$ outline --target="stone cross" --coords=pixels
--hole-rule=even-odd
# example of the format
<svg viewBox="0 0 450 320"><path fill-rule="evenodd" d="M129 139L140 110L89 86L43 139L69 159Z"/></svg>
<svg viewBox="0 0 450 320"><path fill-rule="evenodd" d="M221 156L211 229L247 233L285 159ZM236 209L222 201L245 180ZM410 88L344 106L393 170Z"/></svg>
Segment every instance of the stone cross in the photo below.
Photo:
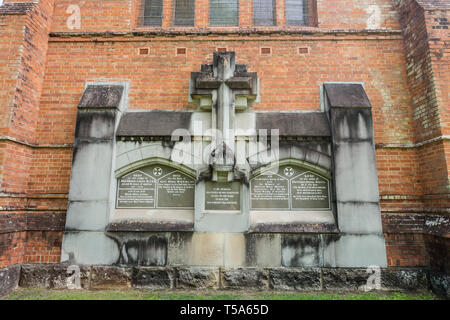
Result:
<svg viewBox="0 0 450 320"><path fill-rule="evenodd" d="M234 150L235 132L236 127L235 122L235 112L247 109L248 105L248 100L254 100L257 95L257 74L248 72L246 65L239 65L235 64L235 52L214 52L213 61L213 65L202 65L202 72L193 72L191 76L191 96L199 101L200 108L206 110L211 110L212 114L212 129L216 130L213 138L216 146L211 155L211 163L215 171L224 172L232 172L235 164Z"/></svg>

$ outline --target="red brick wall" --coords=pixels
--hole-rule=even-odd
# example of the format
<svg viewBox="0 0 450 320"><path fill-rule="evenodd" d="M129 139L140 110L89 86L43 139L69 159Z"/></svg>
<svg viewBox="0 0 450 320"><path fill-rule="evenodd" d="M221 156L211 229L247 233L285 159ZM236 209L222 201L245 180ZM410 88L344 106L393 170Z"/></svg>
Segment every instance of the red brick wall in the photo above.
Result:
<svg viewBox="0 0 450 320"><path fill-rule="evenodd" d="M261 101L252 105L255 110L320 110L319 86L327 81L363 81L373 108L381 204L389 265L422 265L440 266L439 253L446 242L428 234L412 222L420 216L448 211L450 145L442 134L449 134L448 86L449 78L448 38L446 1L384 0L318 0L313 7L313 27L285 27L285 1L276 1L277 27L254 27L252 20L252 0L240 0L239 27L208 27L209 0L197 0L195 27L173 27L173 0L164 1L162 28L140 27L138 21L140 0L87 0L75 3L70 0L40 0L38 4L23 14L0 14L0 107L0 198L0 267L17 262L58 262L68 193L77 107L86 81L107 80L111 81L126 80L130 82L130 109L191 109L195 106L188 103L188 84L190 73L199 70L201 64L211 63L212 52L218 48L236 51L237 63L248 65L250 71L257 71L260 79ZM78 4L81 11L81 28L73 31L67 27L68 6ZM176 48L187 48L186 55L176 55ZM139 48L149 48L149 55L139 55ZM271 48L271 55L261 55L261 48ZM298 48L308 48L308 54L298 54Z"/></svg>
<svg viewBox="0 0 450 320"><path fill-rule="evenodd" d="M414 132L412 136L414 143L412 147L399 152L408 158L394 164L388 164L387 168L381 166L379 173L391 182L409 183L401 188L393 188L380 181L380 192L382 196L382 206L388 258L389 265L430 265L435 268L442 269L441 263L448 267L448 257L442 249L444 242L448 247L448 238L445 234L435 235L421 229L414 229L405 219L413 221L421 214L432 214L436 213L448 216L450 205L449 160L449 141L448 136L449 116L449 54L448 22L450 5L447 1L423 0L400 0L398 6L404 41L404 50L406 58L406 68ZM401 221L392 222L391 215L401 212L407 213ZM388 194L396 190L402 191L400 196L383 197L383 193ZM404 228L401 232L395 229L395 224L410 226L410 230ZM381 153L384 161L388 156L378 149L377 156ZM407 172L407 162L415 173ZM403 179L409 176L409 182ZM447 234L450 230L447 223ZM410 159L416 159L413 164Z"/></svg>
<svg viewBox="0 0 450 320"><path fill-rule="evenodd" d="M0 197L0 267L10 264L23 262L27 240L27 216L33 208L32 200L29 196L28 190L31 169L35 152L33 146L35 139L36 126L39 115L39 104L47 55L48 38L53 10L53 0L40 0L38 4L24 3L27 1L5 1L5 5L0 8L0 56L0 73L1 77L0 102L2 109L0 120ZM12 6L11 2L24 2Z"/></svg>
<svg viewBox="0 0 450 320"><path fill-rule="evenodd" d="M425 16L427 31L429 38L428 43L430 50L431 62L436 94L436 103L439 109L441 132L446 135L450 134L450 72L448 72L450 65L450 9L446 11L433 9L425 12Z"/></svg>
<svg viewBox="0 0 450 320"><path fill-rule="evenodd" d="M0 268L11 265L23 262L23 256L26 239L26 232L11 232L7 233L0 233Z"/></svg>
<svg viewBox="0 0 450 320"><path fill-rule="evenodd" d="M62 231L28 231L26 238L26 245L24 249L24 253L23 260L24 263L56 263L60 262L62 239Z"/></svg>
<svg viewBox="0 0 450 320"><path fill-rule="evenodd" d="M440 215L424 214L393 213L389 214L383 214L382 219L385 236L388 264L394 266L430 266L435 269L449 273L450 269L450 238L448 235L448 225L450 221L449 217L444 218Z"/></svg>
<svg viewBox="0 0 450 320"><path fill-rule="evenodd" d="M409 142L411 133L406 76L403 71L404 62L401 38L388 36L383 42L360 35L357 42L352 35L345 37L340 41L311 37L298 41L296 36L280 36L278 41L272 37L256 38L251 41L236 41L227 37L220 36L214 41L201 36L188 38L181 36L169 40L159 37L150 40L138 39L131 41L116 38L92 43L76 37L69 43L64 38L54 37L50 42L48 60L41 105L37 141L41 143L71 143L73 139L76 111L84 86L84 82L102 79L130 79L130 109L191 109L195 107L187 101L190 72L199 71L201 63L211 63L213 51L219 46L236 51L238 63L247 64L250 71L257 71L260 78L261 101L253 105L254 110L320 110L319 86L326 81L364 81L376 115L375 132L377 141L385 143ZM187 48L187 55L176 56L177 47ZM259 54L262 47L272 47L271 55ZM298 47L310 48L308 55L298 55ZM150 48L149 55L139 55L138 48ZM387 75L384 70L399 70ZM198 42L204 43L199 47Z"/></svg>
<svg viewBox="0 0 450 320"><path fill-rule="evenodd" d="M313 25L318 24L320 28L329 29L373 29L373 21L379 21L378 29L391 29L396 30L400 28L397 11L392 1L388 0L309 0L310 4ZM96 0L86 0L80 3L74 3L70 0L57 0L55 6L55 13L51 32L66 32L70 31L67 27L67 18L71 15L66 12L68 7L73 4L79 5L82 16L80 32L102 32L106 31L117 32L128 32L131 28L138 27L137 21L141 0L102 0L101 4ZM239 27L244 28L253 27L252 0L239 0ZM195 28L209 27L209 0L196 0ZM164 0L162 27L166 28L173 27L173 0ZM277 27L285 27L285 1L276 1L276 7ZM155 29L155 27L146 27L146 29ZM196 29L194 28L181 28L177 29ZM379 14L379 18L374 17Z"/></svg>

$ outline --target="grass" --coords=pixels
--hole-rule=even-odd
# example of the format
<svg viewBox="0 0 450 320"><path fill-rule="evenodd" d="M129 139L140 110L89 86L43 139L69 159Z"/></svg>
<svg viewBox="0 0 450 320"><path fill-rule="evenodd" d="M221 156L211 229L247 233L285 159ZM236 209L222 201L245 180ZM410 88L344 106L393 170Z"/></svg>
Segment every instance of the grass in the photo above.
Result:
<svg viewBox="0 0 450 320"><path fill-rule="evenodd" d="M282 292L266 291L262 292L246 291L196 290L182 291L166 290L150 291L133 289L117 290L51 290L39 288L20 288L4 298L6 300L434 300L438 298L431 293L403 292L348 292L344 293L336 292Z"/></svg>

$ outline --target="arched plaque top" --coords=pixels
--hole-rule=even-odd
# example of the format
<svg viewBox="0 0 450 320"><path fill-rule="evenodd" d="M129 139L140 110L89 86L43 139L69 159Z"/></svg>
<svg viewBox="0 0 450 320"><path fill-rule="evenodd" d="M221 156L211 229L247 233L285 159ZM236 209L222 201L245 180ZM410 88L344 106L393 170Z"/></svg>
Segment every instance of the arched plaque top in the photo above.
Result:
<svg viewBox="0 0 450 320"><path fill-rule="evenodd" d="M154 165L160 165L172 168L181 172L195 179L196 179L196 171L193 169L186 166L182 164L162 158L150 158L131 163L128 165L116 170L115 173L117 179L121 178L131 172Z"/></svg>
<svg viewBox="0 0 450 320"><path fill-rule="evenodd" d="M303 168L313 172L329 180L331 179L331 175L329 171L320 166L318 166L303 160L293 159L284 159L277 162L273 163L259 167L251 172L251 179L259 175L272 172L277 172L279 167L287 165L295 166Z"/></svg>

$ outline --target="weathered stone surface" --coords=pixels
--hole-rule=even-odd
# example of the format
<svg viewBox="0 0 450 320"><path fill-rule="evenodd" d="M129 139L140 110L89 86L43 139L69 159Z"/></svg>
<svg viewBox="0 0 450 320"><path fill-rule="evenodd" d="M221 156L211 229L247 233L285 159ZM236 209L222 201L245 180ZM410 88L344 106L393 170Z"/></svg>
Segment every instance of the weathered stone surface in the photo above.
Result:
<svg viewBox="0 0 450 320"><path fill-rule="evenodd" d="M190 95L193 97L197 97L201 95L210 95L212 90L218 89L224 81L228 87L246 95L256 98L258 87L256 72L247 72L247 67L244 65L235 64L236 59L235 52L214 52L213 61L213 65L201 65L201 72L191 72L190 89Z"/></svg>
<svg viewBox="0 0 450 320"><path fill-rule="evenodd" d="M259 113L256 113L256 130L265 129L269 130L278 128L280 136L316 136L325 137L330 136L330 131L326 113L315 113L271 112L263 112ZM269 135L270 131L268 131Z"/></svg>
<svg viewBox="0 0 450 320"><path fill-rule="evenodd" d="M250 289L263 290L268 289L269 285L269 276L268 271L264 269L250 268L227 268L222 270L221 277L221 284L224 289Z"/></svg>
<svg viewBox="0 0 450 320"><path fill-rule="evenodd" d="M190 256L193 233L191 232L170 232L168 238L168 248L167 265L173 266L182 265L188 265L190 260Z"/></svg>
<svg viewBox="0 0 450 320"><path fill-rule="evenodd" d="M246 257L245 249L246 251L245 244L245 239L244 234L240 233L228 233L224 235L224 256L223 267L241 267L245 265L245 255Z"/></svg>
<svg viewBox="0 0 450 320"><path fill-rule="evenodd" d="M321 272L320 268L271 268L269 270L270 284L270 288L276 290L321 290Z"/></svg>
<svg viewBox="0 0 450 320"><path fill-rule="evenodd" d="M189 265L204 266L223 266L224 254L224 233L200 233L198 232L193 234L191 242L191 248L189 260Z"/></svg>
<svg viewBox="0 0 450 320"><path fill-rule="evenodd" d="M124 268L112 266L93 266L91 269L91 278L90 289L98 289L121 288L127 288L131 287L132 272L131 268Z"/></svg>
<svg viewBox="0 0 450 320"><path fill-rule="evenodd" d="M324 85L326 96L328 102L333 151L335 198L339 228L343 235L338 241L327 244L324 248L324 265L343 267L362 267L372 265L387 267L386 250L381 221L378 180L374 143L373 122L370 102L361 84L332 83Z"/></svg>
<svg viewBox="0 0 450 320"><path fill-rule="evenodd" d="M246 265L256 267L256 266L269 267L277 267L281 266L281 235L273 233L274 234L266 233L267 234L259 233L250 233L245 235L246 241L245 248L246 246Z"/></svg>
<svg viewBox="0 0 450 320"><path fill-rule="evenodd" d="M145 209L115 209L109 220L107 231L138 231L142 232L157 231L184 231L193 231L194 227L194 213L192 209L165 210Z"/></svg>
<svg viewBox="0 0 450 320"><path fill-rule="evenodd" d="M75 281L68 282L70 277L75 273L69 270L69 265L61 264L23 264L21 270L19 287L25 287L33 288L35 287L53 289L68 289L68 283L75 283ZM81 288L89 288L90 267L78 266L80 271L80 282Z"/></svg>
<svg viewBox="0 0 450 320"><path fill-rule="evenodd" d="M114 136L115 124L116 116L116 112L112 110L106 110L90 111L84 110L86 111L78 111L77 117L75 137L79 139L112 139Z"/></svg>
<svg viewBox="0 0 450 320"><path fill-rule="evenodd" d="M9 293L17 288L19 282L20 274L20 265L13 265L5 268L0 269L0 297L1 297Z"/></svg>
<svg viewBox="0 0 450 320"><path fill-rule="evenodd" d="M170 289L174 288L175 272L173 268L167 267L139 267L137 268L133 268L132 281L132 285L137 288L156 289Z"/></svg>
<svg viewBox="0 0 450 320"><path fill-rule="evenodd" d="M446 299L450 299L450 275L441 272L435 271L430 271L429 274L429 283L431 288L434 293Z"/></svg>
<svg viewBox="0 0 450 320"><path fill-rule="evenodd" d="M302 267L306 266L317 267L322 266L323 262L323 252L322 239L320 234L315 235L313 234L283 234L281 241L281 252L282 266L289 267Z"/></svg>
<svg viewBox="0 0 450 320"><path fill-rule="evenodd" d="M166 233L129 232L110 232L106 235L114 240L119 249L120 255L116 263L120 265L133 266L164 266L167 262L167 251L168 241Z"/></svg>
<svg viewBox="0 0 450 320"><path fill-rule="evenodd" d="M176 111L178 112L168 111L150 111L146 112L132 112L124 114L121 119L117 131L116 135L124 137L131 136L171 136L176 129L189 129L191 121L192 112Z"/></svg>
<svg viewBox="0 0 450 320"><path fill-rule="evenodd" d="M331 107L360 107L371 108L371 105L362 85L360 84L336 83L325 83L324 86L329 103Z"/></svg>
<svg viewBox="0 0 450 320"><path fill-rule="evenodd" d="M250 198L248 194L249 190L246 184L241 183L240 188L241 199L239 207L240 212L228 212L219 210L217 211L206 212L205 207L206 184L205 181L201 181L196 185L195 196L195 223L194 228L199 234L204 233L229 233L248 232L248 221L249 217L248 215Z"/></svg>
<svg viewBox="0 0 450 320"><path fill-rule="evenodd" d="M80 141L76 143L74 150L70 184L69 200L74 201L108 201L110 194L110 187L113 151L113 145L112 141L108 142L96 142ZM70 217L70 209L67 216Z"/></svg>
<svg viewBox="0 0 450 320"><path fill-rule="evenodd" d="M109 237L103 232L92 232L88 231L82 232L68 232L66 231L63 236L63 241L61 259L62 262L66 262L70 264L95 265L108 265L117 264L121 256L120 248L117 242Z"/></svg>
<svg viewBox="0 0 450 320"><path fill-rule="evenodd" d="M89 85L84 92L78 107L81 108L118 108L120 104L124 90L124 87L120 85Z"/></svg>
<svg viewBox="0 0 450 320"><path fill-rule="evenodd" d="M125 268L117 266L78 266L80 270L81 289L92 289L127 288L132 286L137 288L156 289L204 289L209 288L213 289L262 290L366 290L369 278L374 274L373 270L368 270L364 268L286 268L282 267L268 268L230 268L181 266L177 267L143 267ZM22 287L37 287L51 289L68 289L68 280L74 272L68 272L69 267L75 267L65 264L23 264L21 271L19 265L11 266L0 270L0 295L6 294L15 288L18 284ZM381 268L380 290L426 290L430 288L438 295L448 299L450 284L450 276L444 273L431 270L417 268Z"/></svg>
<svg viewBox="0 0 450 320"><path fill-rule="evenodd" d="M66 231L63 238L63 248L68 254L70 259L63 253L62 260L73 260L82 264L109 264L114 261L114 247L109 239L100 233L106 229L111 208L114 202L113 181L112 169L114 154L114 135L117 121L120 114L119 109L123 108L126 84L117 85L101 84L87 85L79 104L78 109L70 184L69 203L66 220ZM84 232L77 234L71 234L67 231L97 231L90 233ZM98 238L98 242L90 242L85 240ZM76 237L80 241L70 242ZM79 245L83 242L87 245ZM94 254L91 248L95 248ZM105 250L95 250L100 248Z"/></svg>
<svg viewBox="0 0 450 320"><path fill-rule="evenodd" d="M176 274L176 289L190 289L194 288L199 289L211 288L216 289L219 287L219 268L209 267L178 267Z"/></svg>
<svg viewBox="0 0 450 320"><path fill-rule="evenodd" d="M361 267L366 267L375 265L383 268L387 266L384 239L384 235L368 234L345 235L339 234L323 234L323 266L352 268Z"/></svg>
<svg viewBox="0 0 450 320"><path fill-rule="evenodd" d="M385 289L394 290L396 289L401 290L424 290L428 288L427 278L427 274L424 270L416 269L404 269L400 270L392 269L383 269L381 272L381 287Z"/></svg>
<svg viewBox="0 0 450 320"><path fill-rule="evenodd" d="M366 272L366 269L362 268L322 268L322 281L323 289L328 290L357 290L363 286L367 284L367 279L369 278L370 274Z"/></svg>

